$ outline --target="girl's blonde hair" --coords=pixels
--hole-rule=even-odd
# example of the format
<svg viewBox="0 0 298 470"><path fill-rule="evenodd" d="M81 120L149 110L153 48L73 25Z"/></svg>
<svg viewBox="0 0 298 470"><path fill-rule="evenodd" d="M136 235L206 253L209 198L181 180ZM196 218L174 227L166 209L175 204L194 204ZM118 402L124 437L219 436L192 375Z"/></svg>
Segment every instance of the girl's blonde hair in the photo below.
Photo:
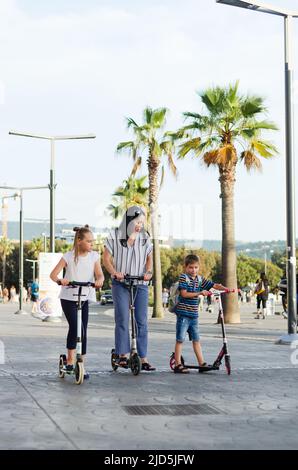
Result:
<svg viewBox="0 0 298 470"><path fill-rule="evenodd" d="M91 232L89 225L86 224L85 226L81 227L74 227L73 230L75 232L75 236L73 245L74 257L75 263L79 262L78 261L79 251L79 241L83 240L84 239L86 234Z"/></svg>

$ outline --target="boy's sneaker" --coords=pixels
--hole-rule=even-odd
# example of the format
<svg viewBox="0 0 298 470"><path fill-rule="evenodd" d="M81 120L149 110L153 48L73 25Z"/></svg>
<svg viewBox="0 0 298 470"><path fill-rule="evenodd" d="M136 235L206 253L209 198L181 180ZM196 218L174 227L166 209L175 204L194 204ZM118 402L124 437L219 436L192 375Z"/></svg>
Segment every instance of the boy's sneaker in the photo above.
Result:
<svg viewBox="0 0 298 470"><path fill-rule="evenodd" d="M85 372L84 375L84 380L88 380L90 377L90 376L88 372Z"/></svg>

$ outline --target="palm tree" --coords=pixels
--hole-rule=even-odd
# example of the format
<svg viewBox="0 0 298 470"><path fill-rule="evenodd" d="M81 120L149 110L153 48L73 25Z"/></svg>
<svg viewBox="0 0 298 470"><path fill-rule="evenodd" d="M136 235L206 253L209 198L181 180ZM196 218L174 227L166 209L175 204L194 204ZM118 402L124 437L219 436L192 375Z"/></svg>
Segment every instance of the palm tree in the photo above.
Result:
<svg viewBox="0 0 298 470"><path fill-rule="evenodd" d="M149 210L153 243L154 283L154 298L153 317L159 318L163 318L162 297L162 284L159 243L158 234L158 199L160 186L163 182L164 168L161 164L162 157L166 155L170 169L175 176L176 174L176 167L173 160L174 146L173 140L167 136L164 132L168 110L164 108L153 109L148 106L143 113L143 124L139 125L131 118L127 118L127 125L132 131L136 140L118 143L117 152L128 151L132 157L134 162L132 173L134 175L142 163L142 154L146 151L149 183Z"/></svg>
<svg viewBox="0 0 298 470"><path fill-rule="evenodd" d="M190 153L195 157L200 157L207 166L214 165L219 168L220 196L222 204L222 282L229 287L237 287L235 241L234 232L234 187L236 179L236 169L237 163L242 162L248 171L255 169L260 170L262 166L259 156L270 160L277 152L276 147L271 143L260 138L263 130L277 130L276 124L265 120L259 120L260 114L266 111L263 98L257 96L241 95L238 91L238 81L236 83L225 88L217 87L210 88L200 93L201 100L207 109L207 114L200 114L189 112L184 113L185 118L191 119L190 124L184 127L177 132L171 134L174 140L181 137L185 138L179 149L179 158L183 158ZM224 299L225 320L230 323L240 323L240 317L236 293L228 296Z"/></svg>
<svg viewBox="0 0 298 470"><path fill-rule="evenodd" d="M113 194L113 204L108 205L108 210L110 211L111 215L114 219L117 219L123 215L127 208L133 205L137 205L143 207L148 211L148 194L149 188L144 186L147 176L144 176L140 178L135 178L134 176L130 176L127 180L124 180L122 186L118 187Z"/></svg>
<svg viewBox="0 0 298 470"><path fill-rule="evenodd" d="M10 255L13 251L14 249L14 245L9 239L5 237L1 237L0 242L0 255L2 262L2 282L3 288L5 287L6 277L6 257Z"/></svg>
<svg viewBox="0 0 298 470"><path fill-rule="evenodd" d="M34 259L38 259L39 255L39 253L44 252L44 242L42 238L33 238L31 242L30 241L29 253L33 258Z"/></svg>

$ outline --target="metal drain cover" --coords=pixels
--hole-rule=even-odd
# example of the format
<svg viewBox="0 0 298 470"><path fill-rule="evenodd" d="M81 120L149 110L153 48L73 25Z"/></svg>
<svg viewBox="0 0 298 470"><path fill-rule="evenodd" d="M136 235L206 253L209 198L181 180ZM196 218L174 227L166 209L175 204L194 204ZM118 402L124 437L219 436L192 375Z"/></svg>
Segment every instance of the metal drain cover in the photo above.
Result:
<svg viewBox="0 0 298 470"><path fill-rule="evenodd" d="M200 415L221 414L221 411L209 405L205 404L187 404L183 405L150 405L128 406L121 407L130 415L163 415L172 416L195 415Z"/></svg>

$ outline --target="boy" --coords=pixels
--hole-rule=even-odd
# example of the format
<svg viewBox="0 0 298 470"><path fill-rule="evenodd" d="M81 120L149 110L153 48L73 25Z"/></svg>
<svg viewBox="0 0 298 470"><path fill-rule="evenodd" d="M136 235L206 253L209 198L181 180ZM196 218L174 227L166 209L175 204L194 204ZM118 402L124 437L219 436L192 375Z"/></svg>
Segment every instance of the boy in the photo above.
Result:
<svg viewBox="0 0 298 470"><path fill-rule="evenodd" d="M199 257L192 254L185 257L184 268L184 273L179 276L179 294L178 303L175 310L177 316L176 331L175 360L176 365L174 369L174 373L189 373L189 370L181 364L182 345L185 339L186 333L189 332L189 337L193 344L193 348L199 364L199 366L206 366L199 340L198 315L198 299L199 295L208 295L211 288L218 290L223 290L227 289L223 285L214 283L198 275L199 267Z"/></svg>

